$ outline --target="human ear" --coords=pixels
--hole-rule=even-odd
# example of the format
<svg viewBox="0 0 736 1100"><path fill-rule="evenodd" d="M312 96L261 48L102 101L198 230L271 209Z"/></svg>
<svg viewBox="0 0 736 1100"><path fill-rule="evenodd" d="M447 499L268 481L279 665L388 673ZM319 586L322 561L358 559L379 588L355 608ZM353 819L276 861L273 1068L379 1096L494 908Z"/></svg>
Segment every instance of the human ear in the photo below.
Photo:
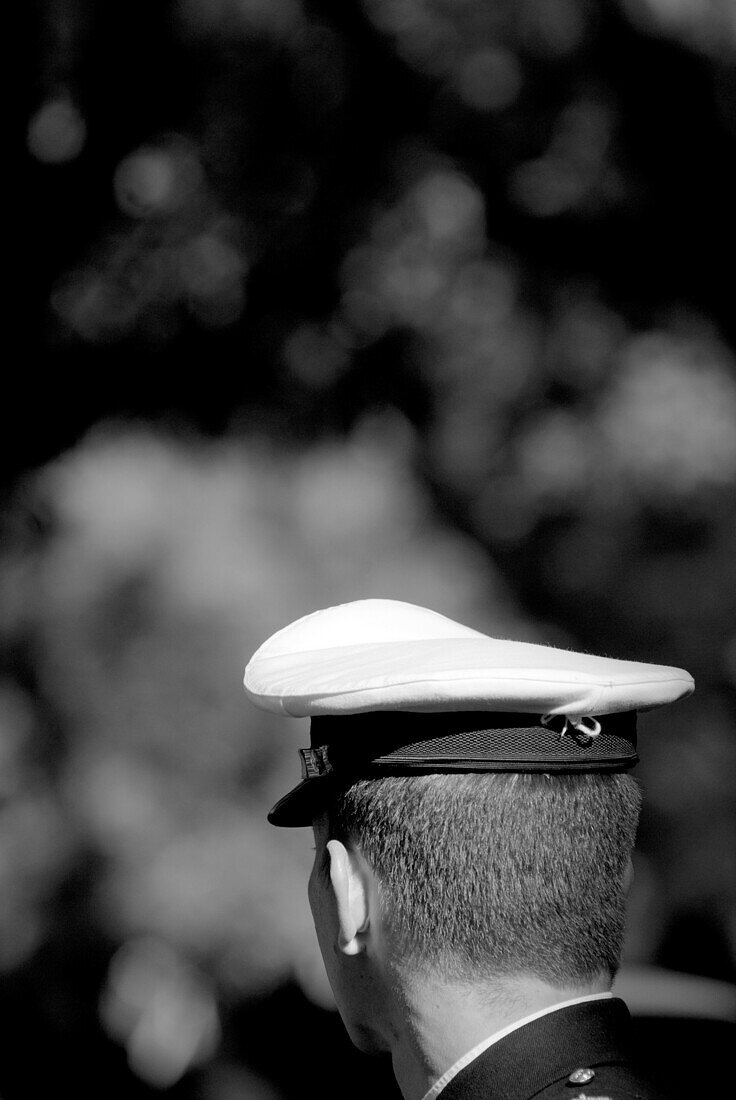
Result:
<svg viewBox="0 0 736 1100"><path fill-rule="evenodd" d="M369 926L369 892L367 878L367 869L356 853L348 851L341 842L333 839L327 843L330 882L335 900L338 923L338 946L340 951L347 955L356 955L365 950L365 933Z"/></svg>

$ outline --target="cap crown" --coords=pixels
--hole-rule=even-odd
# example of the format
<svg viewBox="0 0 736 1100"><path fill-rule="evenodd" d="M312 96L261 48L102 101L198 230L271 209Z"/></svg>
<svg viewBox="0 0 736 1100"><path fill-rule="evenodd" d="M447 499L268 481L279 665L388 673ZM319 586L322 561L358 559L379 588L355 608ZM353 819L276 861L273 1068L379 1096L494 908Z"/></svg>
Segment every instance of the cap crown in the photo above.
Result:
<svg viewBox="0 0 736 1100"><path fill-rule="evenodd" d="M566 715L571 718L646 709L670 703L693 692L693 678L683 669L592 655L530 643L492 638L428 609L400 601L367 598L309 614L276 633L256 651L245 671L245 688L250 699L263 709L296 717L357 714L380 710L422 712L487 711Z"/></svg>

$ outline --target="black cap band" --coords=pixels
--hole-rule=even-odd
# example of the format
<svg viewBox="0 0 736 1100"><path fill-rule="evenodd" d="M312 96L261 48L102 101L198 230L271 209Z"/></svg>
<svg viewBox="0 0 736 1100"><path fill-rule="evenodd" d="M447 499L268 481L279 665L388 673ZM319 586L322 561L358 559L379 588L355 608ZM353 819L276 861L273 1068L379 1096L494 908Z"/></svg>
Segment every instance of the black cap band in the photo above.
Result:
<svg viewBox="0 0 736 1100"><path fill-rule="evenodd" d="M313 754L307 763L304 749L305 779L332 772L338 775L383 774L442 771L562 771L625 770L637 763L635 711L599 717L595 734L588 723L573 724L563 716L552 718L526 714L482 711L447 713L372 712L342 717L316 717L311 719L310 738Z"/></svg>
<svg viewBox="0 0 736 1100"><path fill-rule="evenodd" d="M539 772L552 773L625 772L637 763L635 710L576 722L561 716L536 716L525 713L486 712L456 712L424 713L377 711L354 715L312 717L310 732L311 748L302 750L302 782L275 805L268 818L277 825L307 825L335 784L378 776L465 772Z"/></svg>

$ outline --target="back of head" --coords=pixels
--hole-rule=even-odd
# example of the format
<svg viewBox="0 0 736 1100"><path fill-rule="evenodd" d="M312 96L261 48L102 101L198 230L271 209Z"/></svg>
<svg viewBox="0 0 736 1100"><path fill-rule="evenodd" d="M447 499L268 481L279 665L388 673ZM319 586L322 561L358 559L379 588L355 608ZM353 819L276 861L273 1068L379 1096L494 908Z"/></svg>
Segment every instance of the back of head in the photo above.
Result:
<svg viewBox="0 0 736 1100"><path fill-rule="evenodd" d="M396 965L458 982L529 976L563 989L583 988L593 982L609 981L618 968L624 930L627 871L638 820L640 797L637 781L625 774L462 773L391 776L358 780L338 790L327 806L329 835L361 851L378 877L383 917Z"/></svg>

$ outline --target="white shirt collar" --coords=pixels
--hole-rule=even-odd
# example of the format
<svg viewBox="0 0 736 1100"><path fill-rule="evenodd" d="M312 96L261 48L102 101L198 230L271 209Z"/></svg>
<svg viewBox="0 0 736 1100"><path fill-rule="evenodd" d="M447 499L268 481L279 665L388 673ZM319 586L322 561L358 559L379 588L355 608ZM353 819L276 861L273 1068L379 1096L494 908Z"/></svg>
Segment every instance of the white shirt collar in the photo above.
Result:
<svg viewBox="0 0 736 1100"><path fill-rule="evenodd" d="M460 1058L438 1079L424 1095L422 1100L435 1100L448 1083L463 1069L473 1061L489 1047L517 1029L549 1013L578 1004L590 1001L606 999L613 997L612 992L602 992L569 999L544 1008L528 1015L495 1032L489 1037L479 1043Z"/></svg>

